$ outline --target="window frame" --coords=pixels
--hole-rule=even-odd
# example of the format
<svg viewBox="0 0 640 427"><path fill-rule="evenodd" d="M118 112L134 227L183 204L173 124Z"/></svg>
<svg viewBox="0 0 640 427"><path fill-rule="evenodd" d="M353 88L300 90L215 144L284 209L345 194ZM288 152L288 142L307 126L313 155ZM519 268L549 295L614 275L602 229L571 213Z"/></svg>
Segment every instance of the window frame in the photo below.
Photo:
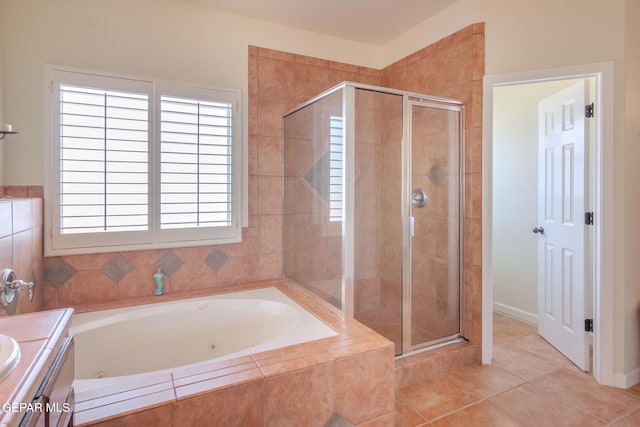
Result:
<svg viewBox="0 0 640 427"><path fill-rule="evenodd" d="M202 85L122 75L105 72L49 65L45 67L45 120L44 241L45 256L82 254L209 245L240 242L242 237L242 214L244 179L243 162L241 90L211 87ZM148 161L148 231L134 231L62 234L60 228L60 84L122 91L130 89L136 93L148 93L148 132L149 138ZM160 100L162 96L174 96L205 101L228 102L232 105L231 135L231 226L160 229L160 163L161 143Z"/></svg>
<svg viewBox="0 0 640 427"><path fill-rule="evenodd" d="M164 81L158 81L156 85L157 95L154 99L155 123L154 135L155 157L153 170L155 175L153 180L158 184L153 187L155 203L154 222L158 225L157 229L158 237L161 241L166 243L194 242L211 240L203 236L203 229L215 229L218 235L216 242L221 240L225 242L239 242L241 236L236 236L237 230L241 229L240 224L241 212L240 205L242 200L241 189L241 157L233 153L239 152L241 148L241 138L237 136L241 133L240 120L235 120L240 113L240 95L239 91L228 89L216 89L202 86L188 85L180 83ZM231 165L232 171L231 175L232 199L231 226L227 227L173 228L161 229L160 224L160 195L161 183L160 178L161 170L160 161L161 147L161 121L160 117L161 113L160 102L163 95L218 102L223 101L232 104L233 113L232 118L232 146Z"/></svg>

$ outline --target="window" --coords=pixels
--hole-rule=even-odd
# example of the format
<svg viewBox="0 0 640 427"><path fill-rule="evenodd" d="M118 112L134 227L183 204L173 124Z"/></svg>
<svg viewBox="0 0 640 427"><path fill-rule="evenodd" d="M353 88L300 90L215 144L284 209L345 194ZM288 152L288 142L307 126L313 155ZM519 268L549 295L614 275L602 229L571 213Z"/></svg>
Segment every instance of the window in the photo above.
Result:
<svg viewBox="0 0 640 427"><path fill-rule="evenodd" d="M329 202L329 219L331 222L342 221L342 196L343 192L342 187L343 151L343 118L338 116L330 116L330 169L329 177L330 181Z"/></svg>
<svg viewBox="0 0 640 427"><path fill-rule="evenodd" d="M59 137L60 233L67 234L136 230L148 230L149 154L149 98L147 93L120 92L61 84L59 90L60 102L59 125L60 133Z"/></svg>
<svg viewBox="0 0 640 427"><path fill-rule="evenodd" d="M205 102L191 99L161 96L161 157L160 161L161 177L160 205L161 213L161 228L176 228L210 226L227 226L231 224L232 169L231 165L232 149L232 105L224 102Z"/></svg>
<svg viewBox="0 0 640 427"><path fill-rule="evenodd" d="M48 231L45 246L47 254L65 254L237 242L241 238L240 215L240 146L239 91L206 88L183 84L135 79L50 68L49 143L47 147L48 168L45 186L45 225Z"/></svg>

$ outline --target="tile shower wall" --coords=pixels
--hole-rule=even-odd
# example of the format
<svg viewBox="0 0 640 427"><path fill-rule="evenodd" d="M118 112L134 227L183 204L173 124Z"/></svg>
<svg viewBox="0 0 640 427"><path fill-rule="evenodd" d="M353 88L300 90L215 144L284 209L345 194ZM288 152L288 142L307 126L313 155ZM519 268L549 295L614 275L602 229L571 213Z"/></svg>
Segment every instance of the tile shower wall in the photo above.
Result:
<svg viewBox="0 0 640 427"><path fill-rule="evenodd" d="M356 226L356 265L355 314L357 318L392 340L399 352L402 297L402 243L400 203L397 199L401 192L401 153L402 123L394 123L394 118L401 121L401 105L396 104L391 96L380 99L365 91L357 91L356 150L356 206L358 222ZM484 25L478 24L464 29L384 69L382 86L460 100L466 104L466 149L464 153L466 194L464 218L465 225L464 245L465 251L463 332L480 350L481 278L481 204L481 90L484 71ZM433 326L440 330L455 330L458 317L450 319L447 302L458 297L454 284L458 282L447 267L450 263L449 239L458 237L447 232L451 227L447 205L435 206L432 200L427 209L416 213L416 228L428 230L423 239L414 239L414 250L420 255L414 258L415 286L413 296L420 310L413 313L414 331L422 336L418 341L428 340ZM414 154L414 161L431 165L436 161L445 166L451 154L447 152L448 140L436 151L438 139L448 138L449 129L433 129L434 120L425 117L413 131L420 141L429 141ZM415 167L417 181L430 193L457 190L444 183L437 186L432 182L442 180L438 173L444 170ZM428 128L420 129L420 123L426 124ZM444 194L434 200L443 200Z"/></svg>
<svg viewBox="0 0 640 427"><path fill-rule="evenodd" d="M382 146L384 139L382 134L383 122L393 116L385 114L382 95L372 91L355 90L355 183L355 219L355 242L354 253L355 257L354 298L355 303L354 312L357 319L371 310L377 311L380 305L381 255L380 250L381 208L394 205L390 200L383 201L379 191L386 181L381 174L383 166L389 164L390 160L382 161Z"/></svg>
<svg viewBox="0 0 640 427"><path fill-rule="evenodd" d="M484 24L478 23L465 28L383 69L383 86L460 100L465 103L465 150L464 154L465 186L464 234L463 238L464 252L464 293L463 334L476 344L477 358L481 352L481 249L482 231L481 227L482 173L482 80L484 73Z"/></svg>
<svg viewBox="0 0 640 427"><path fill-rule="evenodd" d="M385 160L381 166L382 186L382 197L381 220L380 227L382 231L381 252L381 283L379 308L383 311L392 315L395 320L400 321L402 314L402 295L399 291L402 285L403 249L402 222L402 143L403 131L402 104L390 98L386 98L383 106L386 118L383 123L382 142L382 155ZM396 348L399 352L400 336L400 328L393 328L396 337L389 337L396 344Z"/></svg>

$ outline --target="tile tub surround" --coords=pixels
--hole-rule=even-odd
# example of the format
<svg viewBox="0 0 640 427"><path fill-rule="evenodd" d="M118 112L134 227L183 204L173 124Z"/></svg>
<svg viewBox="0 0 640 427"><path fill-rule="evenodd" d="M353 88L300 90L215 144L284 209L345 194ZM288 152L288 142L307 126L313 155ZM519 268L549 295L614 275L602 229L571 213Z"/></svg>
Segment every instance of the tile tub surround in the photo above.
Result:
<svg viewBox="0 0 640 427"><path fill-rule="evenodd" d="M233 359L201 365L180 367L164 374L159 374L76 394L76 425L243 425L269 426L290 425L323 425L335 411L355 425L393 425L394 397L394 371L393 344L354 320L344 318L341 313L320 299L288 281L272 281L243 285L235 288L250 289L258 287L275 286L302 306L339 332L338 336Z"/></svg>

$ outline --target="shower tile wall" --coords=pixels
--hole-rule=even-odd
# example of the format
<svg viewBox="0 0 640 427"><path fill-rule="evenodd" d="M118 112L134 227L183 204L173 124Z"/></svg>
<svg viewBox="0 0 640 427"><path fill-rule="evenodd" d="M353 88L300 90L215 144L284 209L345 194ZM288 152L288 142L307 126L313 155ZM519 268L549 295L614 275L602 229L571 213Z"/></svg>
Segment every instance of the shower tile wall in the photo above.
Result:
<svg viewBox="0 0 640 427"><path fill-rule="evenodd" d="M484 73L484 23L478 23L465 28L383 69L382 86L460 100L465 103L465 149L464 156L465 178L465 201L463 246L464 244L464 306L462 330L464 335L476 344L477 357L480 358L481 344L481 284L482 196L482 81Z"/></svg>
<svg viewBox="0 0 640 427"><path fill-rule="evenodd" d="M356 111L355 124L355 192L356 196L355 205L355 243L354 247L355 263L354 269L355 277L355 305L354 312L357 319L369 311L379 309L380 301L381 262L380 243L380 210L383 205L380 195L380 189L383 181L381 174L382 168L381 145L383 140L382 135L382 124L385 116L383 110L381 100L378 93L364 90L355 90Z"/></svg>
<svg viewBox="0 0 640 427"><path fill-rule="evenodd" d="M382 251L381 299L380 304L382 310L393 315L394 320L401 318L402 296L401 290L402 284L403 245L402 230L402 142L403 134L402 103L395 97L385 97L383 106L388 115L386 120L382 122L383 126L383 140L382 145L384 162L382 166L382 210L381 226L383 239L381 247Z"/></svg>
<svg viewBox="0 0 640 427"><path fill-rule="evenodd" d="M391 110L400 107L389 97L380 103L372 102L374 95L361 91L368 99L355 99L362 116L356 123L356 161L364 164L381 158L377 166L379 180L359 181L356 171L356 232L364 233L366 228L379 230L379 241L373 236L361 238L356 233L356 317L393 341L399 351L402 298L402 233L400 196L401 192L401 145L402 131L401 114ZM382 86L464 101L466 110L464 159L466 194L464 218L464 307L462 331L476 346L478 358L481 346L481 136L482 78L484 74L484 24L474 24L383 69ZM453 318L449 321L447 301L457 297L451 283L455 282L448 267L451 258L449 241L456 236L449 234L451 215L447 203L437 203L450 198L437 195L455 190L447 176L450 141L444 138L451 129L426 130L434 121L426 117L421 121L427 128L415 128L416 138L425 142L414 151L415 180L423 186L432 197L432 203L423 211L416 212L416 231L425 230L414 241L414 307L420 308L413 313L414 337L417 341L428 340L433 327L451 329ZM382 152L370 148L380 141ZM362 203L358 197L370 199Z"/></svg>

